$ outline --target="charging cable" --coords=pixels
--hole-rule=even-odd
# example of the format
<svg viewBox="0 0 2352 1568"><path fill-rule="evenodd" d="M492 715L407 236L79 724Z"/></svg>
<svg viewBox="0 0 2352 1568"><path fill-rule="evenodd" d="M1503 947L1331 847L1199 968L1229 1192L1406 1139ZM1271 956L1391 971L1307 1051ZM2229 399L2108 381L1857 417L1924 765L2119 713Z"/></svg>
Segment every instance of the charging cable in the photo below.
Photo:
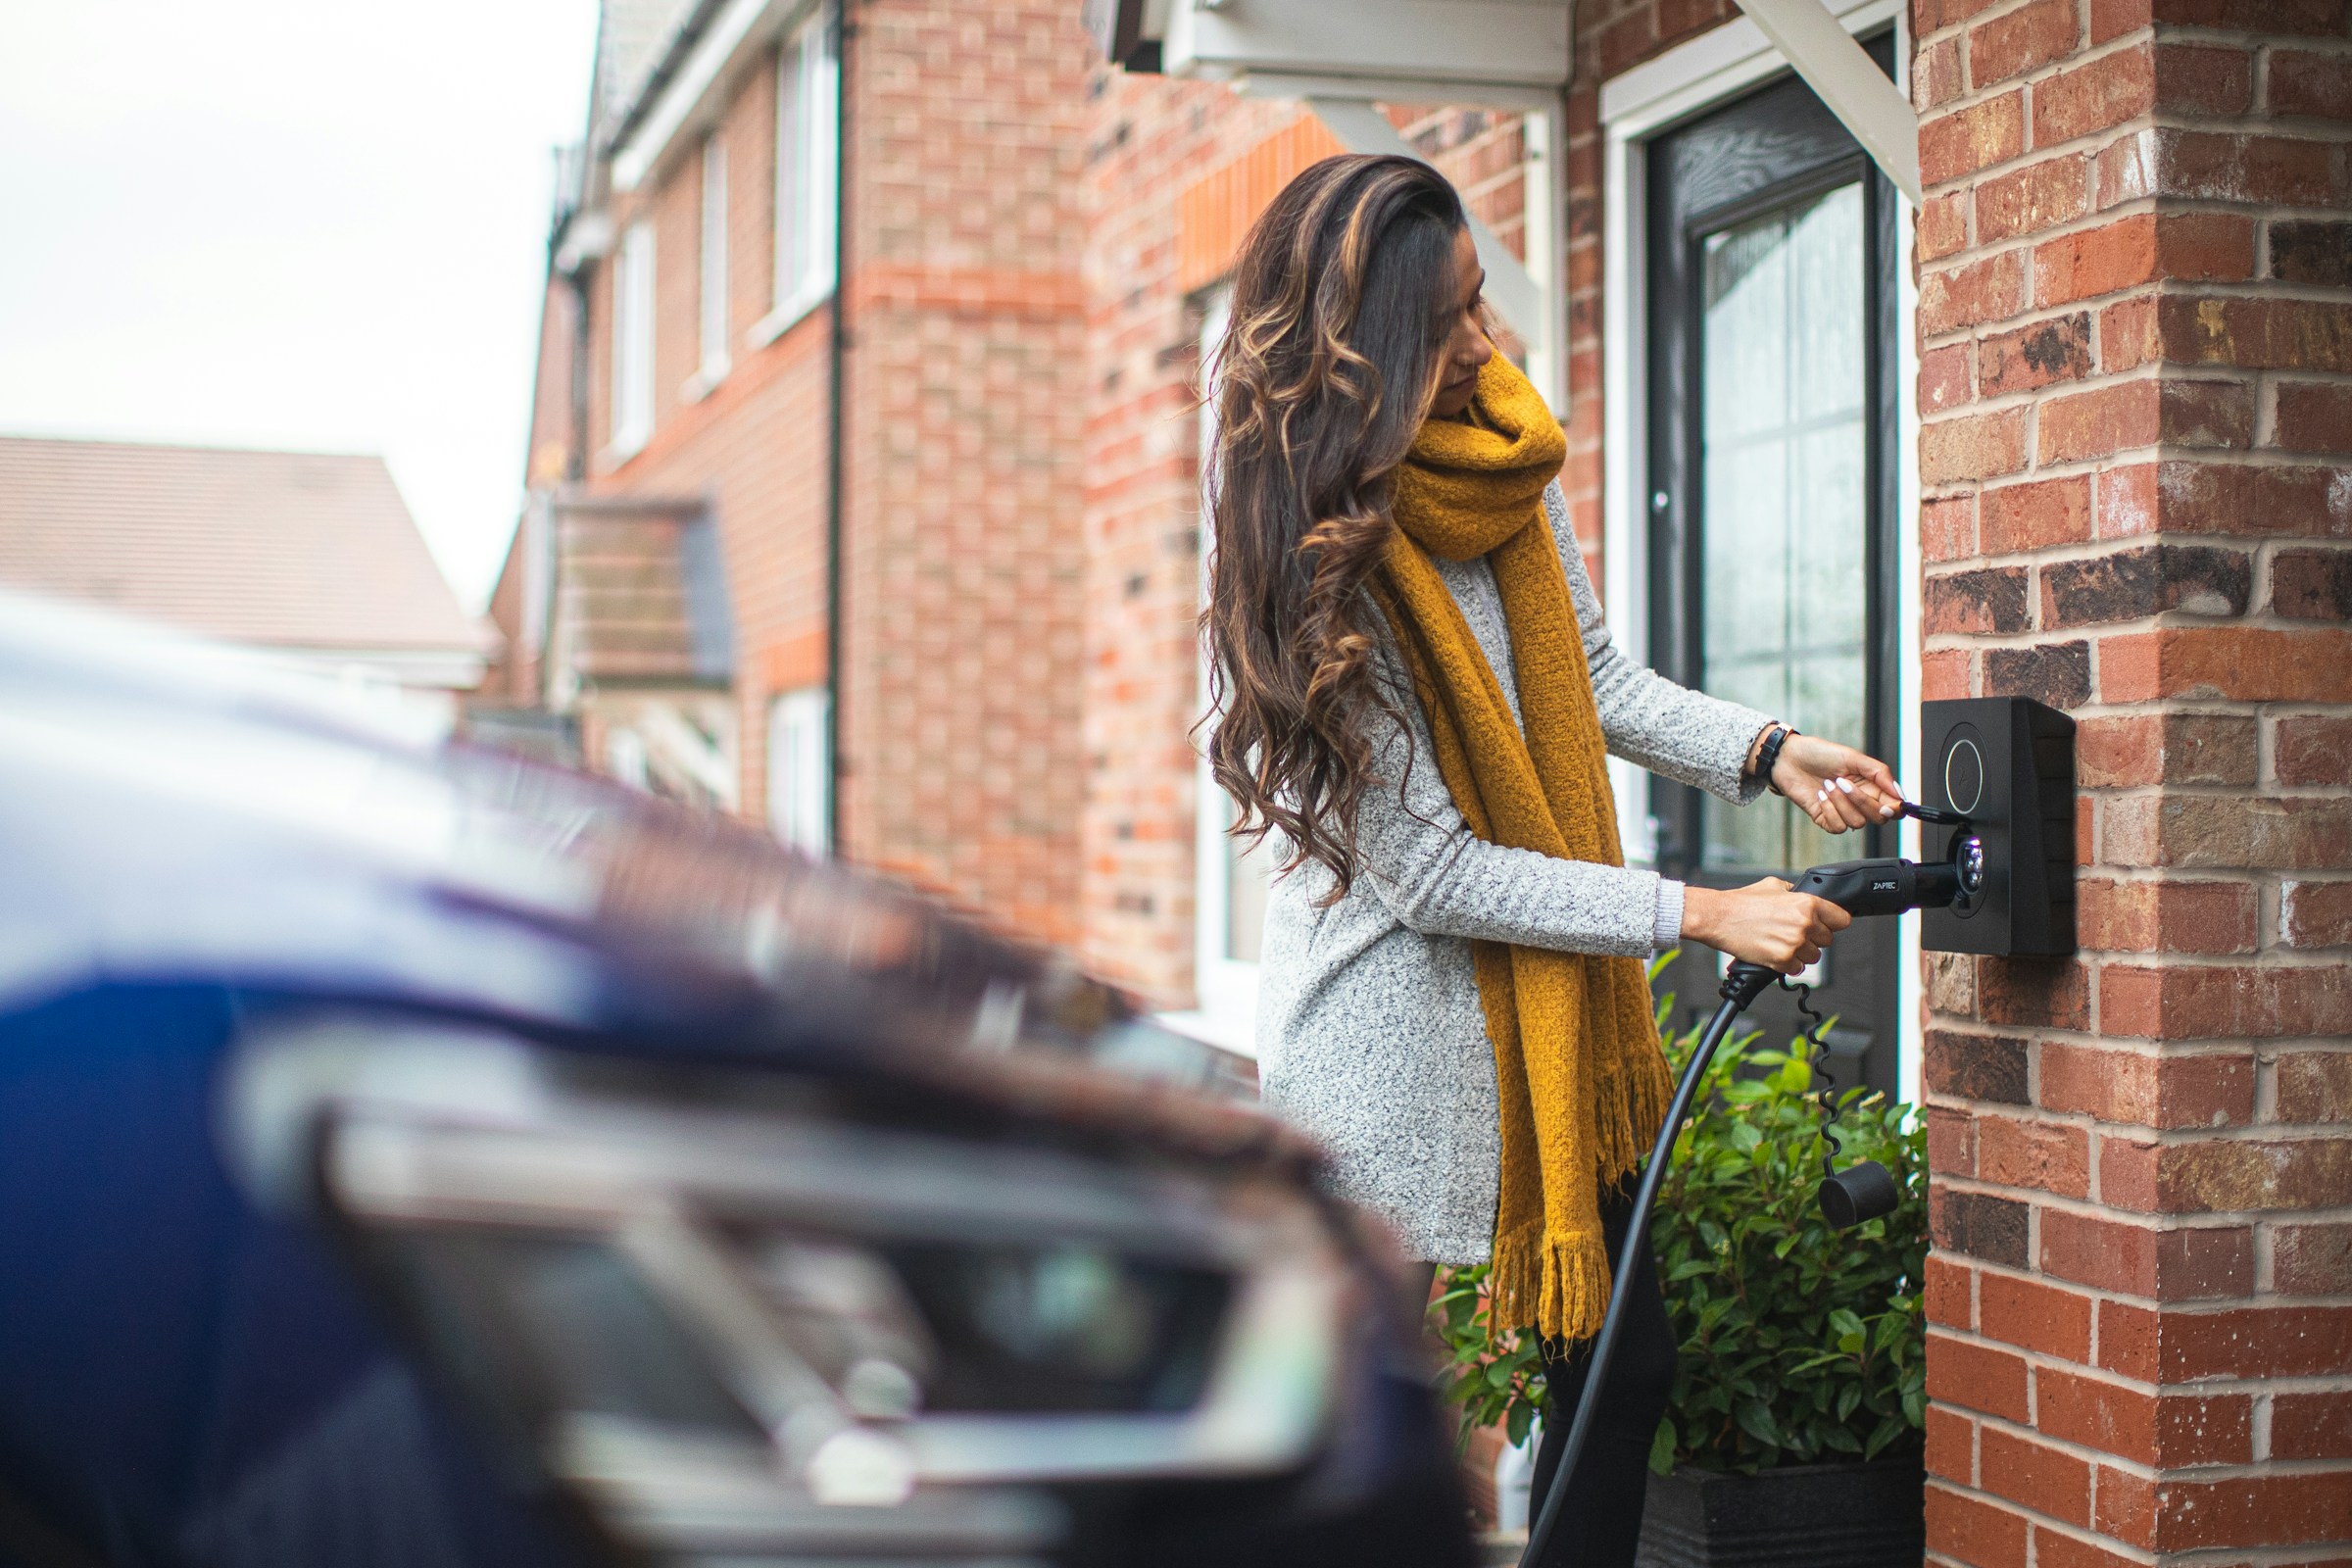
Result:
<svg viewBox="0 0 2352 1568"><path fill-rule="evenodd" d="M1799 876L1793 888L1836 904L1854 915L1897 914L1915 908L1961 906L1976 897L1984 882L1984 851L1972 823L1964 815L1906 804L1906 813L1929 823L1956 827L1947 860L1923 862L1890 858L1817 865ZM1648 1238L1655 1197L1684 1120L1717 1050L1740 1014L1776 982L1797 994L1817 1061L1827 1020L1810 1005L1810 988L1761 964L1734 961L1721 984L1721 1003L1705 1026L1679 1083L1637 1189L1634 1212L1615 1263L1614 1281L1631 1280ZM1521 1557L1520 1568L1537 1568L1548 1544L1586 1443L1625 1316L1629 1293L1614 1289L1600 1328L1592 1345L1585 1383L1553 1478ZM1825 1087L1818 1100L1829 1145L1817 1197L1826 1220L1839 1230L1893 1212L1901 1196L1890 1172L1874 1160L1838 1169L1834 1161L1841 1148L1829 1128L1836 1111L1831 1088Z"/></svg>

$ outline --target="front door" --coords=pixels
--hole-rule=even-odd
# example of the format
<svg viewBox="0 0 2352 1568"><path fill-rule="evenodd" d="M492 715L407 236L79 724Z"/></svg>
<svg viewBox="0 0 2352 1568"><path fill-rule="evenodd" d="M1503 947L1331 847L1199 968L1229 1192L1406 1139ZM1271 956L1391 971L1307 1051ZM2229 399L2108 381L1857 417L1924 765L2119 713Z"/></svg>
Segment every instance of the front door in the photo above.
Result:
<svg viewBox="0 0 2352 1568"><path fill-rule="evenodd" d="M1895 193L1804 83L1788 77L1657 138L1648 149L1650 621L1656 666L1684 682L1885 758L1896 744L1892 490ZM1832 839L1789 804L1770 796L1742 810L1692 789L1660 781L1652 788L1661 870L1704 886L1736 886L1822 862L1894 853L1894 834L1881 828ZM1833 949L1816 978L1817 1005L1839 1018L1830 1042L1840 1082L1895 1088L1895 926L1880 920L1857 923ZM1670 973L1683 1022L1714 1003L1716 955L1695 950ZM1776 1044L1796 1024L1792 999L1774 991L1750 1014ZM1884 66L1891 46L1884 39L1870 51Z"/></svg>

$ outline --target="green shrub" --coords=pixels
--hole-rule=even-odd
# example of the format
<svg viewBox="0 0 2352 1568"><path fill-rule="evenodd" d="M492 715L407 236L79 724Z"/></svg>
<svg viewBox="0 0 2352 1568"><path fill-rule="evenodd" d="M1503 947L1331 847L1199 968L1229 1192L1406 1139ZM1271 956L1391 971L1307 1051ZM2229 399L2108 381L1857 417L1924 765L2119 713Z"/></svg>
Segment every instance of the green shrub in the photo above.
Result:
<svg viewBox="0 0 2352 1568"><path fill-rule="evenodd" d="M1800 1038L1786 1051L1760 1049L1753 1033L1720 1048L1661 1188L1651 1238L1681 1352L1673 1394L1652 1446L1651 1467L1752 1471L1783 1465L1881 1457L1917 1450L1925 1417L1920 1287L1926 1249L1924 1130L1912 1108L1855 1088L1838 1095L1840 1163L1877 1158L1892 1172L1903 1198L1895 1213L1840 1234L1821 1220L1815 1200L1825 1148L1812 1090L1811 1046ZM1461 1406L1463 1433L1500 1421L1514 1443L1523 1440L1544 1396L1544 1373L1535 1336L1509 1327L1491 1332L1484 1306L1485 1267L1449 1269L1431 1316L1450 1354L1448 1395ZM1695 1046L1696 1030L1666 1043L1678 1075Z"/></svg>

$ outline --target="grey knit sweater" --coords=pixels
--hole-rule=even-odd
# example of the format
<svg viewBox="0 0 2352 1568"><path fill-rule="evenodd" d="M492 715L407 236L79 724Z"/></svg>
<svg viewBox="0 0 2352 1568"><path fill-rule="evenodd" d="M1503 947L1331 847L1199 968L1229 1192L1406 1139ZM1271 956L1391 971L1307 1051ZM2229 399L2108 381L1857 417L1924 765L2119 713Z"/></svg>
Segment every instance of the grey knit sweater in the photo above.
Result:
<svg viewBox="0 0 2352 1568"><path fill-rule="evenodd" d="M1488 1257L1497 1194L1498 1113L1494 1059L1476 988L1469 939L1602 954L1645 956L1677 938L1683 890L1647 871L1573 861L1480 842L1466 826L1432 760L1432 738L1393 650L1384 649L1380 668L1407 724L1384 721L1373 745L1380 781L1362 796L1357 824L1358 873L1347 895L1321 907L1333 878L1312 862L1277 882L1270 897L1261 956L1257 1033L1262 1090L1267 1104L1327 1147L1341 1194L1386 1214L1412 1257L1455 1264ZM1611 643L1555 484L1544 496L1581 625L1600 721L1611 754L1743 805L1761 788L1740 778L1744 760L1770 715L1684 689L1627 658ZM1520 711L1508 631L1491 569L1483 559L1437 564L1517 715Z"/></svg>

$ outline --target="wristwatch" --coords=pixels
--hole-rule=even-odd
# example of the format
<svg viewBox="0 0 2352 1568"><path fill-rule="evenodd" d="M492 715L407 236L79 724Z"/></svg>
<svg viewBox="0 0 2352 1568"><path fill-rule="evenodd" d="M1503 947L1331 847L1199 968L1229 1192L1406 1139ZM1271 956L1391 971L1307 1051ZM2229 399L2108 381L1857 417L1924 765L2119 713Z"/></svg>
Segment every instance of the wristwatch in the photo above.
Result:
<svg viewBox="0 0 2352 1568"><path fill-rule="evenodd" d="M1774 794L1783 794L1772 775L1779 756L1788 738L1800 733L1791 726L1775 722L1758 750L1751 776L1762 778Z"/></svg>

